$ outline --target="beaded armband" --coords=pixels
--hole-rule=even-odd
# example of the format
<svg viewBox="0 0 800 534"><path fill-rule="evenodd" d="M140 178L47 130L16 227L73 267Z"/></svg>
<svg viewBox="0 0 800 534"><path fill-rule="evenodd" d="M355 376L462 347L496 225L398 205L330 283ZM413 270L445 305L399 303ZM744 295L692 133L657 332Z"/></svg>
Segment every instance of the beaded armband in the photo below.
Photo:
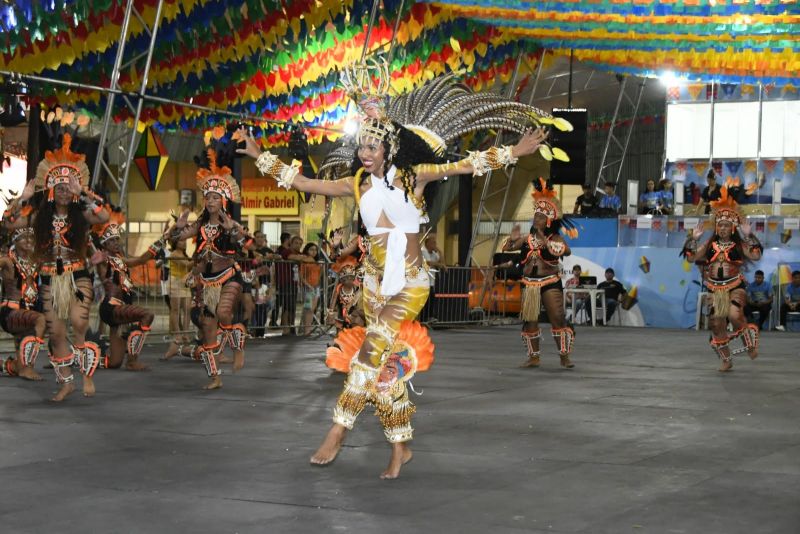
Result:
<svg viewBox="0 0 800 534"><path fill-rule="evenodd" d="M494 169L504 168L517 163L518 159L512 156L512 148L508 146L493 147L485 151L480 151L468 152L467 160L473 168L473 176L481 176Z"/></svg>
<svg viewBox="0 0 800 534"><path fill-rule="evenodd" d="M158 252L162 250L164 245L163 241L160 239L152 243L148 248L148 252L155 257L158 253Z"/></svg>
<svg viewBox="0 0 800 534"><path fill-rule="evenodd" d="M276 179L278 185L286 189L290 189L295 177L298 175L301 164L299 161L294 160L291 165L287 165L280 161L277 156L268 152L263 152L256 160L255 165L263 175Z"/></svg>

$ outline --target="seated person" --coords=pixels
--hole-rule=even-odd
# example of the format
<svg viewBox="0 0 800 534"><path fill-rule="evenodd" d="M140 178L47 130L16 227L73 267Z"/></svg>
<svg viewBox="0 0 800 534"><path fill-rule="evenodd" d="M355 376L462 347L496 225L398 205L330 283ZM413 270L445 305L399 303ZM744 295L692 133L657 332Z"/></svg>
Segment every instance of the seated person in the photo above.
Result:
<svg viewBox="0 0 800 534"><path fill-rule="evenodd" d="M597 208L598 202L596 198L591 184L586 183L582 185L583 193L577 197L574 209L573 214L588 217L595 216Z"/></svg>
<svg viewBox="0 0 800 534"><path fill-rule="evenodd" d="M763 271L757 270L755 273L753 282L747 286L747 302L745 308L745 313L749 322L754 322L753 317L753 312L758 310L759 314L758 324L759 330L763 330L765 322L769 317L773 298L771 285L765 281Z"/></svg>
<svg viewBox="0 0 800 534"><path fill-rule="evenodd" d="M598 214L602 217L616 217L620 212L622 205L620 197L614 193L616 185L612 182L606 182L604 186L605 194L600 198L598 206Z"/></svg>
<svg viewBox="0 0 800 534"><path fill-rule="evenodd" d="M615 310L626 294L626 290L620 282L614 279L615 273L613 269L609 267L605 271L605 281L601 282L596 288L603 289L605 293L606 305L606 315L605 319L607 323L613 315ZM591 306L586 310L591 319Z"/></svg>
<svg viewBox="0 0 800 534"><path fill-rule="evenodd" d="M782 330L786 327L787 314L790 312L796 312L800 311L800 271L797 270L792 272L792 282L786 287L782 304L780 307L780 324L777 329Z"/></svg>
<svg viewBox="0 0 800 534"><path fill-rule="evenodd" d="M570 293L572 292L566 294L567 307L572 309L572 317L568 319L572 322L577 324L577 317L580 311L587 308L588 294L582 293ZM564 285L565 289L575 288L579 286L582 269L580 265L575 265L572 269L573 276L566 281Z"/></svg>

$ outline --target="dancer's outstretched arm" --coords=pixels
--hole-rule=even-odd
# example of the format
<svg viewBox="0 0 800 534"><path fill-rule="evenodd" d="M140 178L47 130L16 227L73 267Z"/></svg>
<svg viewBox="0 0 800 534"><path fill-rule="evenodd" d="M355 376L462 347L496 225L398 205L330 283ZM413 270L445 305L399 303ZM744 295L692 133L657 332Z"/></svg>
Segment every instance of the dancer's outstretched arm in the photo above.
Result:
<svg viewBox="0 0 800 534"><path fill-rule="evenodd" d="M469 152L468 157L456 162L441 164L422 164L414 167L418 185L423 187L426 183L440 180L447 176L470 174L478 176L485 174L490 170L497 169L516 163L518 158L534 153L545 140L547 135L544 129L540 128L536 130L527 132L516 145L512 146L493 147L484 151Z"/></svg>
<svg viewBox="0 0 800 534"><path fill-rule="evenodd" d="M287 189L291 188L300 191L332 197L354 196L354 187L353 176L336 180L321 180L309 178L301 174L298 167L285 164L274 155L269 152L262 152L255 139L242 128L238 133L247 145L244 149L237 149L238 153L244 154L256 158L256 166L262 174L275 177L279 185Z"/></svg>

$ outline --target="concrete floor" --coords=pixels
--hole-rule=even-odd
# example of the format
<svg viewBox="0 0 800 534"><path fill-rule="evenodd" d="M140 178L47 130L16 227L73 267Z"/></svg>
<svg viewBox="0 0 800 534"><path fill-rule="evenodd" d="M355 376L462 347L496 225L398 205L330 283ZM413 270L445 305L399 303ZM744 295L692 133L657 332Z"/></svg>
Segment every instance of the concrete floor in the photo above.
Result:
<svg viewBox="0 0 800 534"><path fill-rule="evenodd" d="M344 379L329 373L321 360L325 340L273 339L250 346L246 370L226 377L224 390L207 393L199 389L206 379L201 366L188 360L155 361L163 346L148 346L145 357L154 369L147 374L102 370L96 374L98 396L90 400L76 394L61 406L45 401L56 388L50 370L44 383L0 379L0 449L0 532L170 532L275 532L395 532L704 533L800 533L800 337L770 332L762 338L762 355L754 362L739 356L732 374L719 375L704 332L642 329L579 328L572 371L560 370L552 343L547 342L540 370L515 369L524 356L516 327L434 331L438 360L430 372L418 376L414 386L425 391L417 402L415 456L397 481L378 480L390 452L369 407L335 463L327 468L310 467L307 461L329 425L330 410Z"/></svg>

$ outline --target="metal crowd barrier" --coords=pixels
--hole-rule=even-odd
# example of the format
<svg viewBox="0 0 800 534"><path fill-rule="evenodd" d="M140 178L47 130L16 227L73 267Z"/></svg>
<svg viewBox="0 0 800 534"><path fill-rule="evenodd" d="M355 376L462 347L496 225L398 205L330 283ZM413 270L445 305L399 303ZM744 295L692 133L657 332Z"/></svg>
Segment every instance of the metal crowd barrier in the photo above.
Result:
<svg viewBox="0 0 800 534"><path fill-rule="evenodd" d="M248 329L253 337L267 337L284 334L319 336L335 334L335 328L325 321L337 280L329 262L323 261L311 264L320 271L319 283L312 287L303 282L309 275L300 262L242 258L238 260L244 280L251 284L247 297L243 297L238 314L249 313ZM431 295L418 320L432 327L518 323L522 293L519 281L508 278L504 269L451 266L441 270L434 270ZM190 259L169 258L164 263L153 261L131 269L131 276L136 289L133 303L154 311L155 319L151 329L150 341L167 340L175 334L195 335L195 327L190 323L191 290L185 287L182 276L190 270ZM100 322L98 311L103 295L102 282L95 276L95 298L90 315L90 331L107 336L107 327ZM4 332L0 336L0 351L14 350L10 336Z"/></svg>

